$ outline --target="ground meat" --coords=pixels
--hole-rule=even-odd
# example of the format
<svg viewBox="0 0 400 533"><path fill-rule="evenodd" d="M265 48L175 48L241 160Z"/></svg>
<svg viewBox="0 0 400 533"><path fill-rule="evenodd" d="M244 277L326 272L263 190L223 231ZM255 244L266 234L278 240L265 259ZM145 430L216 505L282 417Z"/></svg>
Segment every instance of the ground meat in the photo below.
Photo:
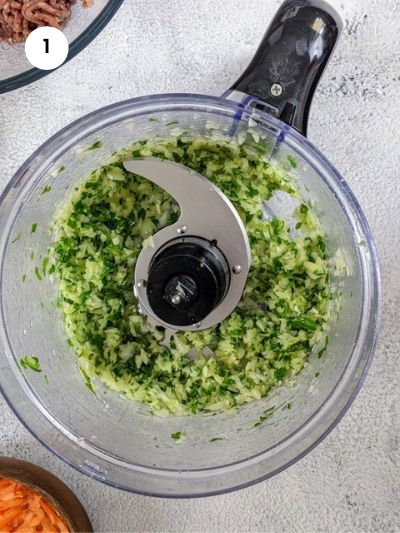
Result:
<svg viewBox="0 0 400 533"><path fill-rule="evenodd" d="M31 31L42 26L51 26L60 29L65 26L71 15L71 7L78 0L0 0L0 41L6 41L11 44L17 43L25 41ZM90 6L94 0L81 0L82 5L86 7Z"/></svg>

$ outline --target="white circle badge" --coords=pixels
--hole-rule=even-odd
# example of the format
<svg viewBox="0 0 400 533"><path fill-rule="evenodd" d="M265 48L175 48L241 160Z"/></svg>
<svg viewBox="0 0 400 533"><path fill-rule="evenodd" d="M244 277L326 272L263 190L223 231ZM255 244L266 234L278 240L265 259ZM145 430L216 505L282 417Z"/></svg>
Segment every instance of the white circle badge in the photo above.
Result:
<svg viewBox="0 0 400 533"><path fill-rule="evenodd" d="M25 44L25 53L28 60L34 67L44 70L51 70L57 68L64 62L67 57L69 47L67 39L61 30L51 27L41 27L34 30L28 37Z"/></svg>

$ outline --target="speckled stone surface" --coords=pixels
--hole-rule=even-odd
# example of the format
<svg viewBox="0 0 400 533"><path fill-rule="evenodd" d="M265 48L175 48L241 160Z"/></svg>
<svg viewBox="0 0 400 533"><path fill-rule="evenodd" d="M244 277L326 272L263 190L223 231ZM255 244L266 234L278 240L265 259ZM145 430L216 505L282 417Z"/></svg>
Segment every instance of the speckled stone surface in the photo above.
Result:
<svg viewBox="0 0 400 533"><path fill-rule="evenodd" d="M364 388L343 420L324 442L297 464L269 481L233 494L194 501L161 500L131 495L106 487L79 474L51 455L24 428L0 399L0 453L30 460L48 468L63 479L76 493L85 505L97 531L231 531L305 532L318 531L400 531L400 320L400 265L400 45L399 0L331 0L346 22L343 37L315 99L312 111L309 136L343 174L363 206L375 236L380 254L384 294L383 321L379 346ZM224 91L247 64L279 2L275 0L125 0L124 5L101 35L73 61L35 84L0 97L0 188L4 186L24 159L53 133L71 121L97 108L125 98L153 93L188 91L217 95Z"/></svg>

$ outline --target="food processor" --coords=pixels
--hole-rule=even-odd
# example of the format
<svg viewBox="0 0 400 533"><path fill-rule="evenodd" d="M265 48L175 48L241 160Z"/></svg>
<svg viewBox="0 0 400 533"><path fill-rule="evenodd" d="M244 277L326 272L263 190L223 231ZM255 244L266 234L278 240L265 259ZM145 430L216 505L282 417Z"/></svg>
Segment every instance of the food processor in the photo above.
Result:
<svg viewBox="0 0 400 533"><path fill-rule="evenodd" d="M340 420L362 386L376 343L380 318L380 277L375 245L363 212L341 175L305 137L311 99L340 33L341 23L337 13L323 0L286 0L279 9L249 67L222 98L193 94L171 94L137 98L105 107L72 123L48 140L25 162L2 193L0 207L0 265L1 323L0 388L15 414L40 442L70 465L97 480L128 491L165 497L197 497L227 492L256 483L290 466L318 444ZM299 201L311 202L326 235L331 287L337 297L327 332L329 340L325 353L315 351L293 385L274 388L267 398L243 406L235 412L162 417L152 415L146 406L129 400L96 382L96 395L84 385L73 349L67 344L62 318L54 302L58 294L56 278L40 275L39 266L53 243L49 228L66 195L95 169L110 161L111 155L139 140L171 139L183 134L189 138L220 138L240 143L249 136L264 147L265 157L293 178L301 194L301 201L281 192L264 204L265 216L293 220L293 211ZM151 180L164 179L164 187L175 187L177 195L184 193L173 181L180 172L152 172L145 160L126 162L126 167ZM42 373L25 370L19 366L20 358L28 355L39 357ZM246 250L246 237L237 218L234 242L241 242L240 251ZM171 434L184 432L188 439L178 442L171 441ZM147 276L154 255L141 259ZM246 271L251 258L243 256L238 264ZM154 305L143 297L142 302L150 315ZM186 297L174 285L171 297ZM205 192L196 201L206 210ZM140 283L140 271L134 283ZM263 424L253 423L263 417Z"/></svg>
<svg viewBox="0 0 400 533"><path fill-rule="evenodd" d="M69 42L69 53L66 61L68 61L80 52L100 33L118 10L124 0L96 0L93 5L88 8L84 8L77 4L71 9L71 16L63 31ZM25 54L24 43L12 45L5 42L0 42L0 94L17 89L25 85L35 81L50 73L51 71L42 70L32 67Z"/></svg>

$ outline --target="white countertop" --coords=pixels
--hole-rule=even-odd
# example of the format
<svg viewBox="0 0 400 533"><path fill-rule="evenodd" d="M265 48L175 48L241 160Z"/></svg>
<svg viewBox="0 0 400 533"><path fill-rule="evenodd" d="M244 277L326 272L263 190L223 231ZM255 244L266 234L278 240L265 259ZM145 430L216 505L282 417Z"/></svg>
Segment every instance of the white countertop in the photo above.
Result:
<svg viewBox="0 0 400 533"><path fill-rule="evenodd" d="M355 193L364 209L376 239L381 261L384 298L382 331L377 352L363 390L337 428L313 451L298 463L269 481L232 494L199 500L163 500L127 494L107 487L78 473L53 456L27 432L0 398L0 454L17 456L45 466L65 481L76 493L88 511L96 531L202 531L266 531L270 532L315 531L400 531L400 186L400 37L399 24L400 0L331 0L345 21L345 29L339 46L314 100L311 116L309 137L328 157L343 175ZM219 95L236 79L251 57L269 21L280 2L276 0L125 0L124 5L100 36L70 63L36 83L0 97L0 190L4 187L15 171L36 147L69 122L99 107L130 97L154 93L186 91Z"/></svg>

